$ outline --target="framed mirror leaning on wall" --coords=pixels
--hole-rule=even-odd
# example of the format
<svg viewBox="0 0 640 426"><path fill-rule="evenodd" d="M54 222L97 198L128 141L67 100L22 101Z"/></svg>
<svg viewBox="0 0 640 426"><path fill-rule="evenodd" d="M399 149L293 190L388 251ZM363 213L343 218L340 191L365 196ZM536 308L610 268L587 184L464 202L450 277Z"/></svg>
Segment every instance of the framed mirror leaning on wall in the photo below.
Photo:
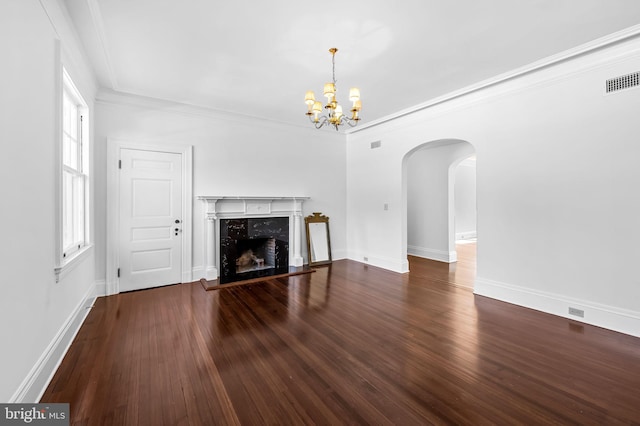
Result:
<svg viewBox="0 0 640 426"><path fill-rule="evenodd" d="M305 217L306 232L308 253L309 266L314 266L328 264L332 263L329 226L329 217L325 216L318 212L314 212L312 215Z"/></svg>

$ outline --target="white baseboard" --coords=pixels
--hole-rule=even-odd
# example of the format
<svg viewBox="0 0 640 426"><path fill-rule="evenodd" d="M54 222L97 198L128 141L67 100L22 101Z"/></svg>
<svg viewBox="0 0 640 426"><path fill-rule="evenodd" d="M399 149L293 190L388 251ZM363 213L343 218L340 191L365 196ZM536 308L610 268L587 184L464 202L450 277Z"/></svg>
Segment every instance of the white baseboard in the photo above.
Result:
<svg viewBox="0 0 640 426"><path fill-rule="evenodd" d="M336 260L347 259L348 257L347 251L342 249L332 249L332 253L331 251L332 256L332 260Z"/></svg>
<svg viewBox="0 0 640 426"><path fill-rule="evenodd" d="M104 280L99 280L95 282L95 289L94 294L96 298L99 297L106 296L107 294L106 285L106 281Z"/></svg>
<svg viewBox="0 0 640 426"><path fill-rule="evenodd" d="M95 300L96 287L92 286L87 292L83 299L76 307L47 347L20 386L8 402L11 403L33 403L39 401L54 375L62 360L89 312Z"/></svg>
<svg viewBox="0 0 640 426"><path fill-rule="evenodd" d="M433 260L449 263L457 262L457 254L455 250L450 252L421 247L416 246L408 245L407 249L407 253L410 255Z"/></svg>
<svg viewBox="0 0 640 426"><path fill-rule="evenodd" d="M205 277L206 273L205 275L204 267L200 266L196 267L193 267L192 270L192 278L194 278L196 280L200 280L200 279Z"/></svg>
<svg viewBox="0 0 640 426"><path fill-rule="evenodd" d="M463 232L457 233L455 235L455 239L456 241L461 240L476 239L477 237L477 232L475 231L467 231Z"/></svg>
<svg viewBox="0 0 640 426"><path fill-rule="evenodd" d="M475 280L474 293L480 295L536 310L592 325L635 336L640 338L640 312L610 306L584 300L576 299L557 294L534 290L527 288L480 278ZM584 312L584 317L569 315L569 308L579 309Z"/></svg>
<svg viewBox="0 0 640 426"><path fill-rule="evenodd" d="M399 273L405 273L409 272L409 265L407 259L399 259L377 256L365 255L361 253L356 253L352 252L348 254L347 259L353 260L362 263L378 267Z"/></svg>

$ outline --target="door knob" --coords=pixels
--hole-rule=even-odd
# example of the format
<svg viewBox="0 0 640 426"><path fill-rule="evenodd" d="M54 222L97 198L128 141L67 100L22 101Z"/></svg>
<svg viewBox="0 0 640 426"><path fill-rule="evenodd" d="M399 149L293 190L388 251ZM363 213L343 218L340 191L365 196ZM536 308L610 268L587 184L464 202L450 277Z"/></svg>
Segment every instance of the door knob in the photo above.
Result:
<svg viewBox="0 0 640 426"><path fill-rule="evenodd" d="M176 219L175 222L177 224L181 223L182 222L178 219Z"/></svg>

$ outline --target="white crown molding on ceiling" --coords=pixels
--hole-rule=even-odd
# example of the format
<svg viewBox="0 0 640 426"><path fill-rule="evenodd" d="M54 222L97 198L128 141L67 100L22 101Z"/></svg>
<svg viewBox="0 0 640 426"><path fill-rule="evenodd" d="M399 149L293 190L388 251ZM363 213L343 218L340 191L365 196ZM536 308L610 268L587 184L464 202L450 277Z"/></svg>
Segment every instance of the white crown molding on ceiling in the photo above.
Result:
<svg viewBox="0 0 640 426"><path fill-rule="evenodd" d="M54 19L52 17L52 12L50 8L47 3L43 0L39 0L40 5L48 19L51 26L54 32L59 39L60 37L61 39L59 30L56 24Z"/></svg>
<svg viewBox="0 0 640 426"><path fill-rule="evenodd" d="M91 63L84 50L82 42L78 34L67 9L60 3L56 1L39 0L40 5L48 20L57 39L58 49L57 55L62 58L63 64L68 70L72 68L74 72L75 84L82 86L83 95L91 94L91 98L97 92L99 85L93 76ZM82 69L89 78L84 78L83 73L75 73L78 69Z"/></svg>
<svg viewBox="0 0 640 426"><path fill-rule="evenodd" d="M633 38L640 35L640 25L636 25L625 29L548 57L508 72L493 77L461 89L402 110L373 121L361 124L357 128L347 129L345 133L350 134L358 132L393 120L449 101L478 91L493 86L524 76L595 51Z"/></svg>
<svg viewBox="0 0 640 426"><path fill-rule="evenodd" d="M263 126L268 126L282 130L286 128L294 128L312 132L318 132L314 127L309 127L307 123L301 124L296 124L288 122L274 120L269 118L248 115L230 111L219 110L206 106L201 106L169 100L113 90L106 88L100 88L95 99L95 103L106 105L126 106L151 109L176 114L203 117L210 119L247 124L254 124L259 123ZM327 133L345 136L343 132L334 132Z"/></svg>
<svg viewBox="0 0 640 426"><path fill-rule="evenodd" d="M86 3L91 16L92 24L101 49L106 68L107 75L112 89L117 91L119 87L118 83L109 51L105 29L103 20L97 0L86 0Z"/></svg>

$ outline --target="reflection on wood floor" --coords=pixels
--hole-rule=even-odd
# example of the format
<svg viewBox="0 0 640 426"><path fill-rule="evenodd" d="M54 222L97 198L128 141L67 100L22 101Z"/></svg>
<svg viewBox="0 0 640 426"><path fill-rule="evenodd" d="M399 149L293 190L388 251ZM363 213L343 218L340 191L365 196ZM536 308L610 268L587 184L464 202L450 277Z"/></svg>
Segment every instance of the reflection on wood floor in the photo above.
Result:
<svg viewBox="0 0 640 426"><path fill-rule="evenodd" d="M471 290L475 272L475 244L459 247L459 263L450 265L411 257L409 274L398 274L344 259L314 273L208 292L197 282L99 298L41 401L71 403L71 424L93 425L332 424L418 425L431 424L630 424L640 419L640 339L597 328L474 295Z"/></svg>

